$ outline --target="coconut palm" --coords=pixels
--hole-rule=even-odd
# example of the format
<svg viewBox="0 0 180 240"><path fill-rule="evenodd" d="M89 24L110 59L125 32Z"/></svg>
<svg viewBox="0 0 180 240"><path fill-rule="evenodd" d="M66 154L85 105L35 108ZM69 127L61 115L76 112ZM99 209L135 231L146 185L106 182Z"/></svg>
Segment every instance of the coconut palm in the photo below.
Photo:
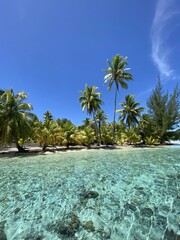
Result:
<svg viewBox="0 0 180 240"><path fill-rule="evenodd" d="M99 110L102 103L103 105L103 101L101 99L101 93L96 91L98 88L95 86L90 86L90 88L87 84L85 87L85 91L81 91L81 95L82 94L79 98L80 104L81 102L81 107L84 112L85 108L88 114L93 116L93 119L95 123L96 133L97 138L97 142L99 143L99 139L97 129L97 123L95 115L98 109Z"/></svg>
<svg viewBox="0 0 180 240"><path fill-rule="evenodd" d="M95 137L94 130L89 126L85 126L87 127L83 127L85 128L79 132L78 137L80 144L87 146L88 149L92 146L90 145L94 143L94 135Z"/></svg>
<svg viewBox="0 0 180 240"><path fill-rule="evenodd" d="M34 125L34 138L35 142L39 143L42 147L42 150L45 151L49 145L55 146L56 145L58 141L58 137L57 136L59 131L59 127L57 123L56 122L47 120L48 121L43 122L39 121L36 121Z"/></svg>
<svg viewBox="0 0 180 240"><path fill-rule="evenodd" d="M107 120L107 116L104 112L103 110L98 110L96 113L95 117L97 122L98 127L98 131L100 139L101 144L102 142L101 131L101 127L103 123L105 124Z"/></svg>
<svg viewBox="0 0 180 240"><path fill-rule="evenodd" d="M117 94L119 90L119 87L126 89L128 88L127 81L132 80L133 78L131 74L127 72L130 69L125 67L128 65L127 58L126 56L125 58L119 55L117 55L113 58L112 63L108 60L107 59L108 67L105 71L108 74L104 77L104 81L105 83L109 82L108 89L109 90L111 90L112 86L115 85L115 92L114 105L114 109L113 128L113 139L115 139L115 130L116 114L116 110Z"/></svg>
<svg viewBox="0 0 180 240"><path fill-rule="evenodd" d="M83 123L84 127L91 126L93 124L92 119L88 118L87 118L84 120L83 121L84 125Z"/></svg>
<svg viewBox="0 0 180 240"><path fill-rule="evenodd" d="M50 111L46 111L43 116L45 122L46 121L53 121L53 116L51 112Z"/></svg>
<svg viewBox="0 0 180 240"><path fill-rule="evenodd" d="M134 96L132 95L126 95L125 100L125 101L120 104L122 107L122 109L116 111L120 113L119 120L120 120L124 123L125 122L128 127L129 130L131 128L129 127L136 125L138 122L138 118L142 117L141 116L141 112L145 110L144 109L143 107L137 107L141 104L139 102L135 102Z"/></svg>
<svg viewBox="0 0 180 240"><path fill-rule="evenodd" d="M19 140L27 138L29 136L31 128L31 123L35 116L34 114L30 112L32 109L32 105L28 103L24 103L24 101L27 97L26 93L22 92L19 92L15 95L13 89L11 89L9 90L4 91L0 97L0 126L1 140L3 144L10 144L14 142L19 151L25 151L25 149L19 144Z"/></svg>

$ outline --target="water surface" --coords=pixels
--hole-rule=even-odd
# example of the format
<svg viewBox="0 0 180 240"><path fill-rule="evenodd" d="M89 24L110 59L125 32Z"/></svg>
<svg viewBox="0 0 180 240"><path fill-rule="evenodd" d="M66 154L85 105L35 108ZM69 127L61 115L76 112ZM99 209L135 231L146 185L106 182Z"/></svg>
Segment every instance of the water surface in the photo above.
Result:
<svg viewBox="0 0 180 240"><path fill-rule="evenodd" d="M176 239L180 233L180 147L167 147L165 148L148 149L116 150L95 150L76 152L60 153L52 155L24 156L9 158L5 157L0 159L0 227L3 228L8 240L36 240L64 239L93 240L109 239L116 240L145 240ZM94 191L98 196L87 196L87 192ZM79 225L73 229L73 222L77 220ZM72 232L67 232L68 227L71 227ZM63 232L62 227L67 227Z"/></svg>

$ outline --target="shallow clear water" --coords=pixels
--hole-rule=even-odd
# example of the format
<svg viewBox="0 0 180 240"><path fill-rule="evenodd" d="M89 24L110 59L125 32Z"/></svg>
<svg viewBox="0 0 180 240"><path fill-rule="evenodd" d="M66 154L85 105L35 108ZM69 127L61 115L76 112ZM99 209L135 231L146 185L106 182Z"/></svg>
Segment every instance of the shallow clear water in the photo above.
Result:
<svg viewBox="0 0 180 240"><path fill-rule="evenodd" d="M0 156L0 227L3 228L8 240L34 239L38 240L43 239L48 240L65 239L94 240L103 239L122 240L126 239L131 240L145 240L176 239L180 233L180 147L167 147L165 148L148 149L116 150L95 150L76 152L60 153L52 155L25 156L10 158ZM67 227L72 223L73 215L78 218L79 224L70 235L61 229L63 224ZM87 191L94 191L100 195L97 197L87 197ZM92 227L86 228L88 220Z"/></svg>

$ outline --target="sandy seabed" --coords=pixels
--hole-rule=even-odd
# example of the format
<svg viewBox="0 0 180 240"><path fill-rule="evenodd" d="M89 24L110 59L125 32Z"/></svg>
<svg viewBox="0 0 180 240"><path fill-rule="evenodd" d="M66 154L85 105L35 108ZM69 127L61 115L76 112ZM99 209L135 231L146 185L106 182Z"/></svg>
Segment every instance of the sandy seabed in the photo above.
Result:
<svg viewBox="0 0 180 240"><path fill-rule="evenodd" d="M0 167L1 171L0 178L0 234L4 234L4 239L13 240L62 240L66 239L73 240L102 240L106 239L117 240L161 240L159 239L169 240L180 239L180 147L162 147L148 148L120 147L114 149L110 145L108 148L104 147L89 150L76 148L67 151L57 149L55 154L50 151L43 154L36 148L31 148L31 152L20 155L15 154L16 149L9 149L11 153L0 155Z"/></svg>

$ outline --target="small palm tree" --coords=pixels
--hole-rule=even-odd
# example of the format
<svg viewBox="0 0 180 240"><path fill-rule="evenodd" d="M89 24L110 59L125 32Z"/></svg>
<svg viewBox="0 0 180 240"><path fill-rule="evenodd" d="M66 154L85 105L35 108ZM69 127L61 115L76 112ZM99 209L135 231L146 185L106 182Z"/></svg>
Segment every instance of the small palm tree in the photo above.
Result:
<svg viewBox="0 0 180 240"><path fill-rule="evenodd" d="M20 152L25 151L25 149L19 144L19 140L22 139L28 138L31 131L31 123L36 116L32 113L30 112L32 109L32 105L28 103L24 103L24 101L27 97L26 93L22 92L19 92L15 95L13 89L3 91L0 97L0 126L1 140L3 144L11 144L13 141Z"/></svg>
<svg viewBox="0 0 180 240"><path fill-rule="evenodd" d="M84 129L79 132L78 136L79 142L83 145L87 146L88 149L90 149L92 143L93 144L94 142L94 138L95 140L94 135L95 137L94 131L90 126L86 126Z"/></svg>
<svg viewBox="0 0 180 240"><path fill-rule="evenodd" d="M141 112L145 110L144 109L143 107L137 107L141 104L139 102L135 102L134 96L130 95L128 95L125 97L125 101L120 104L122 107L122 109L116 111L120 113L119 120L120 120L124 123L125 122L128 127L129 130L131 128L129 127L136 125L138 122L138 118L142 117L141 116Z"/></svg>
<svg viewBox="0 0 180 240"><path fill-rule="evenodd" d="M103 110L98 110L95 116L97 123L98 127L98 131L100 139L101 144L102 143L101 128L102 124L105 124L107 120L107 116L104 112Z"/></svg>
<svg viewBox="0 0 180 240"><path fill-rule="evenodd" d="M76 137L77 135L77 130L75 126L71 123L68 123L68 122L62 126L58 134L57 135L58 141L59 139L59 143L67 147L68 150L71 144L76 144L78 142Z"/></svg>
<svg viewBox="0 0 180 240"><path fill-rule="evenodd" d="M91 126L93 124L92 119L88 118L87 118L84 120L83 121L84 124L82 125L85 127Z"/></svg>
<svg viewBox="0 0 180 240"><path fill-rule="evenodd" d="M128 88L127 81L132 80L133 78L131 74L127 72L130 69L125 67L128 65L127 58L126 56L125 58L119 55L117 55L113 58L112 63L108 60L107 59L108 67L105 71L108 74L104 77L104 81L105 83L109 82L108 89L109 90L111 90L112 86L115 85L115 93L114 106L114 110L113 129L113 139L115 139L115 131L116 113L116 109L117 95L120 86L125 89L127 89Z"/></svg>
<svg viewBox="0 0 180 240"><path fill-rule="evenodd" d="M59 127L57 123L53 121L49 122L51 121L46 122L36 121L34 125L34 140L39 143L42 147L42 150L45 152L49 144L55 146L57 143L58 142L57 133L59 131Z"/></svg>
<svg viewBox="0 0 180 240"><path fill-rule="evenodd" d="M82 94L79 98L80 104L81 102L81 107L83 111L86 109L87 113L93 116L93 119L95 123L96 131L97 141L99 144L99 140L97 128L97 123L95 115L98 109L99 111L100 107L103 103L103 101L101 99L101 94L100 92L96 92L97 88L96 86L91 86L90 88L87 84L85 87L85 91L81 91L81 95Z"/></svg>
<svg viewBox="0 0 180 240"><path fill-rule="evenodd" d="M53 121L53 116L51 112L50 111L46 111L43 116L45 122L46 121Z"/></svg>

